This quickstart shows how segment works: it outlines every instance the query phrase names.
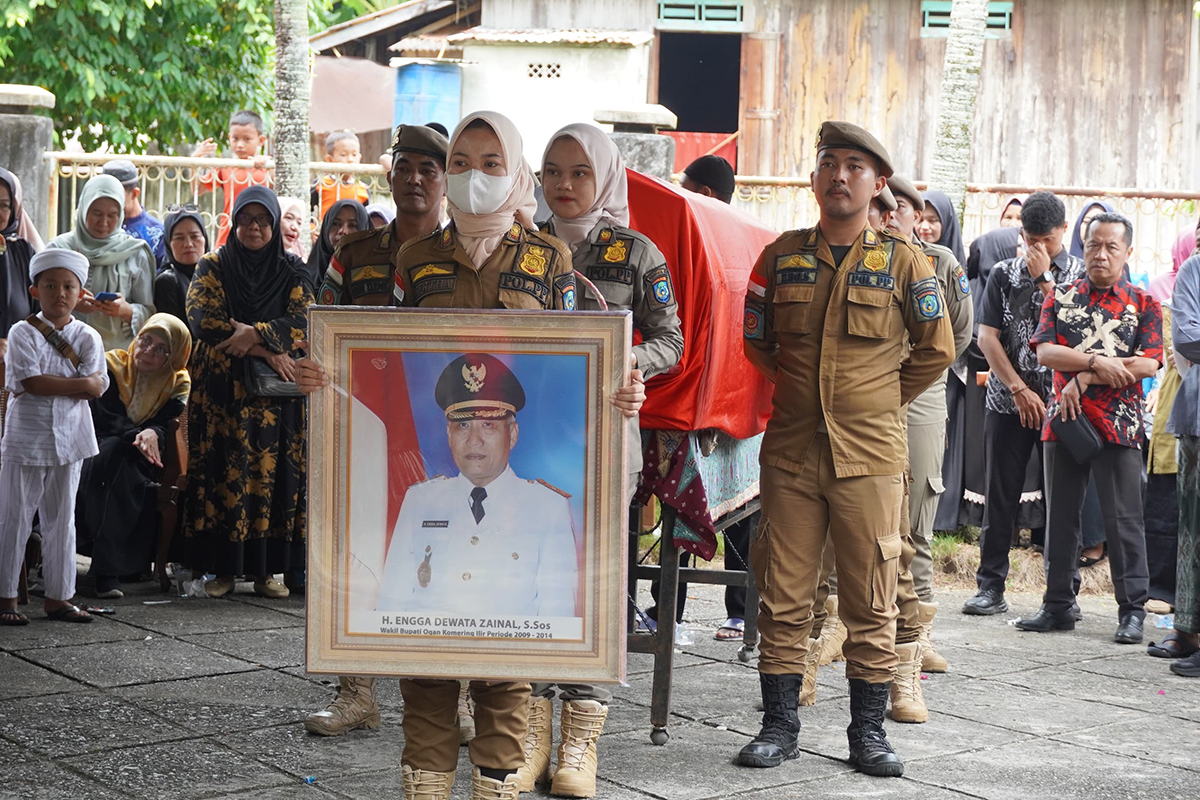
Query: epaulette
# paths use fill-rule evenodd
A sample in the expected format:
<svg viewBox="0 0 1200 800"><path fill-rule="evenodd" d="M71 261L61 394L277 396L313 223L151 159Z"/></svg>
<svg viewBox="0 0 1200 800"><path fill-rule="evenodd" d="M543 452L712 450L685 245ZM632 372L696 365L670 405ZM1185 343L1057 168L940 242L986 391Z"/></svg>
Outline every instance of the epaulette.
<svg viewBox="0 0 1200 800"><path fill-rule="evenodd" d="M383 228L359 231L345 235L339 244L339 250L347 246L357 242L369 240L373 237L379 236Z"/></svg>
<svg viewBox="0 0 1200 800"><path fill-rule="evenodd" d="M565 498L571 498L570 494L541 479L534 480L528 480L528 483L533 484L539 484L551 490Z"/></svg>

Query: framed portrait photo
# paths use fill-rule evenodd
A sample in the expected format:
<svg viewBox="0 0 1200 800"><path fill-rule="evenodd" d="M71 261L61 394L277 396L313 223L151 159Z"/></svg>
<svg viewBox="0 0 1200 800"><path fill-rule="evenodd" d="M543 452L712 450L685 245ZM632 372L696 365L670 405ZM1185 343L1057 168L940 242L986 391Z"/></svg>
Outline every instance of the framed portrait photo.
<svg viewBox="0 0 1200 800"><path fill-rule="evenodd" d="M334 384L310 396L308 572L307 579L307 669L314 673L577 682L615 682L624 680L627 524L625 420L612 402L613 393L628 381L632 326L628 312L549 312L312 307L309 317L310 352Z"/></svg>

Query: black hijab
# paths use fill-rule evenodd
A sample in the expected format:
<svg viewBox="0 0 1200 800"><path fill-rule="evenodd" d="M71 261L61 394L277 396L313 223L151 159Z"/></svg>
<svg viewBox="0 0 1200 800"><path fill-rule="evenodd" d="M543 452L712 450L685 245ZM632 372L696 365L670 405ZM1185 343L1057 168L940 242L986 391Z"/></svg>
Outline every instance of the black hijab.
<svg viewBox="0 0 1200 800"><path fill-rule="evenodd" d="M223 287L227 297L232 317L239 322L250 324L277 319L285 315L291 290L304 276L304 263L296 257L285 252L280 227L280 209L275 192L263 186L250 186L240 192L234 205L230 223L233 229L225 244L217 252ZM236 220L240 212L253 202L263 206L272 219L271 236L267 244L258 250L252 250L241 243L236 232Z"/></svg>
<svg viewBox="0 0 1200 800"><path fill-rule="evenodd" d="M190 219L198 225L204 239L204 252L201 256L208 253L211 248L211 243L202 217L198 211L181 210L170 214L165 218L164 229L165 259L160 267L164 270L170 267L182 279L185 291L195 269L196 264L188 265L179 263L175 258L170 244L170 240L174 229L182 221Z"/></svg>
<svg viewBox="0 0 1200 800"><path fill-rule="evenodd" d="M0 338L5 338L12 325L40 309L29 293L31 282L29 278L29 265L34 251L32 245L19 235L22 211L16 180L10 171L0 167L0 179L8 188L12 205L10 220L0 233Z"/></svg>
<svg viewBox="0 0 1200 800"><path fill-rule="evenodd" d="M966 264L966 257L957 215L952 202L947 194L939 191L926 191L924 198L926 203L932 207L939 217L942 225L941 237L934 243L943 246L951 250L960 265Z"/></svg>
<svg viewBox="0 0 1200 800"><path fill-rule="evenodd" d="M307 264L307 276L314 287L319 287L329 266L335 249L330 242L330 234L340 211L345 208L350 207L354 209L359 225L359 231L370 230L372 226L366 207L355 199L343 199L332 204L323 218L319 238L309 257Z"/></svg>

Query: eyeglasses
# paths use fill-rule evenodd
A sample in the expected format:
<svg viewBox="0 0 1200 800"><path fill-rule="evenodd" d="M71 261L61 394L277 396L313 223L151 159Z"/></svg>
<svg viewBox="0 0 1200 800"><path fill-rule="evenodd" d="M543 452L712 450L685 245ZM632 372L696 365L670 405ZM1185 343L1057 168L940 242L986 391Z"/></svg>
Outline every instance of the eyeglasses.
<svg viewBox="0 0 1200 800"><path fill-rule="evenodd" d="M252 215L243 211L235 217L235 221L238 226L245 226L256 225L261 228L268 228L272 227L274 221L272 216L268 214L264 214Z"/></svg>
<svg viewBox="0 0 1200 800"><path fill-rule="evenodd" d="M139 346L152 354L167 358L171 357L169 348L161 344L155 343L153 339L147 336L139 336L137 340Z"/></svg>
<svg viewBox="0 0 1200 800"><path fill-rule="evenodd" d="M165 209L167 213L188 212L199 212L199 206L192 203L188 203L186 204L168 204Z"/></svg>

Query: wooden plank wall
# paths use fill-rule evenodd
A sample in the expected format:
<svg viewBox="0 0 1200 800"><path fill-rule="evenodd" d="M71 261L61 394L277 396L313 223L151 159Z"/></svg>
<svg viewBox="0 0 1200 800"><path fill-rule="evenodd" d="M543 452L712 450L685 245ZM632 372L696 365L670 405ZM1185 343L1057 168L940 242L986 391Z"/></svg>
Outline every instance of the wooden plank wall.
<svg viewBox="0 0 1200 800"><path fill-rule="evenodd" d="M976 182L1194 190L1200 182L1200 130L1197 126L1197 72L1192 0L1015 0L1012 37L986 41L970 181ZM739 173L805 177L811 170L816 129L823 119L846 119L867 126L888 146L899 169L922 179L931 159L945 39L920 37L920 0L760 0L752 4L752 31L780 34L777 88L769 87L754 64L743 63L743 96L755 99L742 108L760 105L765 94L775 94L780 112L773 125L744 118Z"/></svg>

